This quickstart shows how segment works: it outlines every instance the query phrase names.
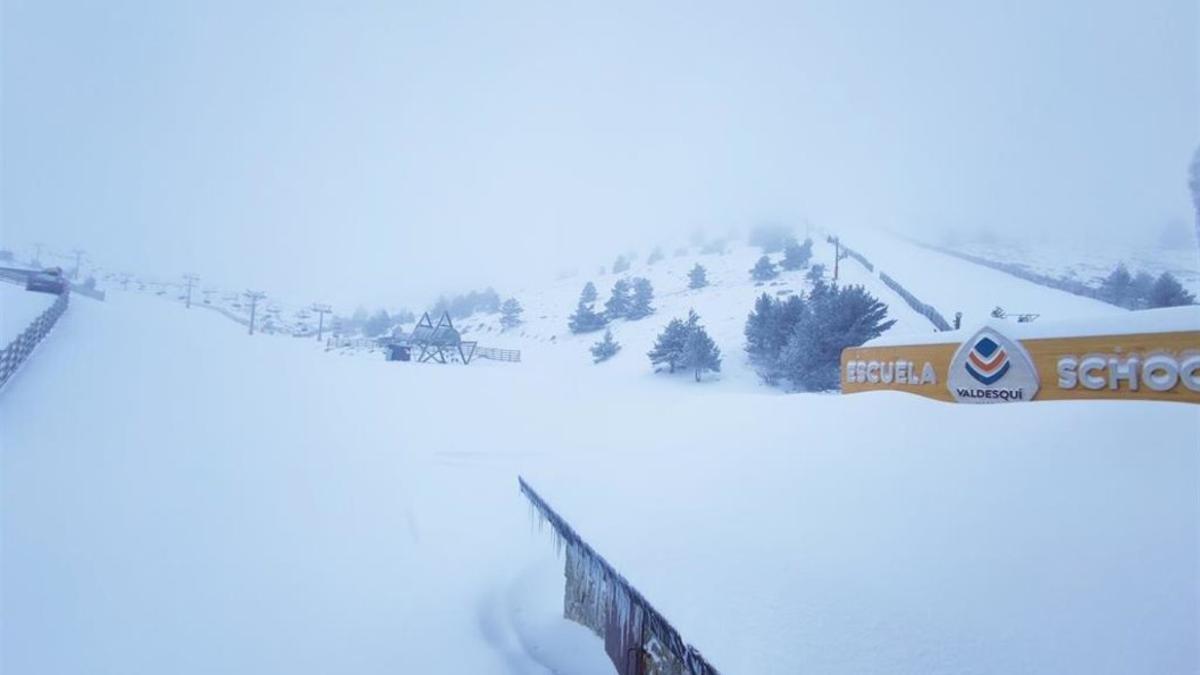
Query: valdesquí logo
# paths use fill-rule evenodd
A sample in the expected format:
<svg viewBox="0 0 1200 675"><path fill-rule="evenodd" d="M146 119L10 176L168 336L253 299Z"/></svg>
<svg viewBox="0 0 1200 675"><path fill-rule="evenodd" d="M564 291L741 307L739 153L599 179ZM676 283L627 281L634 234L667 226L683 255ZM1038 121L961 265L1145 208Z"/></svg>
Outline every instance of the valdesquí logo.
<svg viewBox="0 0 1200 675"><path fill-rule="evenodd" d="M1033 362L1026 350L1017 342L1009 339L993 328L985 327L961 345L951 360L946 384L955 400L962 403L996 403L1032 400L1038 391L1038 376Z"/></svg>

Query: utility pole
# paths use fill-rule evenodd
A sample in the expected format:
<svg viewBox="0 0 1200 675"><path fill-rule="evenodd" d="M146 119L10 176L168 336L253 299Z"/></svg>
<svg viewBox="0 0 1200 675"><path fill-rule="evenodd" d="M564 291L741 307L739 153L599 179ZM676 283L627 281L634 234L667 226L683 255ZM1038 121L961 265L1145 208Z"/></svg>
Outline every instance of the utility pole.
<svg viewBox="0 0 1200 675"><path fill-rule="evenodd" d="M259 300L265 298L265 293L258 291L253 291L247 290L244 294L251 304L250 314L249 331L250 336L254 334L256 307Z"/></svg>
<svg viewBox="0 0 1200 675"><path fill-rule="evenodd" d="M194 274L186 274L182 276L187 281L186 292L186 308L190 308L192 297L192 290L194 283L198 281L199 277Z"/></svg>
<svg viewBox="0 0 1200 675"><path fill-rule="evenodd" d="M322 338L323 330L323 319L325 314L331 313L331 305L314 303L311 309L319 314L319 323L317 339L319 342Z"/></svg>
<svg viewBox="0 0 1200 675"><path fill-rule="evenodd" d="M82 257L86 251L77 248L72 251L75 257L75 266L73 272L73 279L78 281L80 270Z"/></svg>
<svg viewBox="0 0 1200 675"><path fill-rule="evenodd" d="M833 275L833 281L835 282L838 280L839 264L841 258L840 247L840 237L834 237L835 251L835 261Z"/></svg>

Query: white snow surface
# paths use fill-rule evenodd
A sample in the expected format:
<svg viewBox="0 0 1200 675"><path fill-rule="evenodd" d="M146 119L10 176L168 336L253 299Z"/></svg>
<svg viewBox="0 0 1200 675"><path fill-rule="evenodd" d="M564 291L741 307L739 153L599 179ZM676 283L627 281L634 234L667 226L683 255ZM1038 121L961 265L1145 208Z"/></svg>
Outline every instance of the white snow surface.
<svg viewBox="0 0 1200 675"><path fill-rule="evenodd" d="M931 334L924 333L910 334L893 330L867 343L866 346L888 346L914 344L958 343L970 338L985 326L989 326L1014 339L1040 339L1085 336L1107 336L1173 332L1200 331L1200 305L1134 311L1092 318L1038 321L1025 323L991 318L975 326L966 326L960 330L944 331Z"/></svg>
<svg viewBox="0 0 1200 675"><path fill-rule="evenodd" d="M51 307L57 296L50 294L25 291L23 286L0 281L0 348L5 347L22 332L41 314Z"/></svg>
<svg viewBox="0 0 1200 675"><path fill-rule="evenodd" d="M642 321L613 324L622 352L610 362L593 366L585 349L600 335L570 336L564 326L586 276L519 294L528 324L501 334L491 316L458 322L485 345L523 349L521 365L478 361L469 367L385 362L377 355L326 353L315 340L255 335L212 312L191 311L153 296L111 291L106 303L75 303L34 357L0 394L0 498L3 508L1 668L5 673L611 673L599 639L561 618L562 561L555 559L549 533L535 529L515 481L520 474L725 673L1197 672L1200 558L1200 413L1195 406L1140 402L1057 402L1004 406L956 406L898 394L786 395L760 385L741 355L741 329L757 292L800 288L801 271L763 288L744 281L757 252L739 247L727 256L701 258L717 285L706 291L682 290L692 258L671 258L631 273L653 275L659 313ZM695 305L727 357L721 374L701 382L651 373L645 354L662 324ZM924 323L864 269L861 278L915 330ZM596 279L603 303L613 276Z"/></svg>
<svg viewBox="0 0 1200 675"><path fill-rule="evenodd" d="M847 246L862 254L875 265L876 273L885 272L922 301L933 306L952 324L956 311L962 311L964 325L973 325L985 321L995 307L1000 306L1010 314L1040 314L1039 320L1090 318L1125 313L1129 311L1100 301L1032 283L1014 276L925 248L885 232L868 229L847 229L839 232ZM846 260L843 264L858 265L853 260Z"/></svg>

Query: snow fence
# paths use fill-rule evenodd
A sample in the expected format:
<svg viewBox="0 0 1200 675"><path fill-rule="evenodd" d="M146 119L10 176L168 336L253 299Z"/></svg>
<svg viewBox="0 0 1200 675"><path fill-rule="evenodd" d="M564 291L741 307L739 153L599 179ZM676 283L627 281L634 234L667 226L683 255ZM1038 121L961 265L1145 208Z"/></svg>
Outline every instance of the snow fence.
<svg viewBox="0 0 1200 675"><path fill-rule="evenodd" d="M566 550L564 616L590 629L604 639L606 652L620 675L665 674L718 675L718 671L704 659L698 650L684 642L681 636L667 621L633 586L579 536L520 476L519 488L529 501L540 523L549 523L554 532L556 549Z"/></svg>
<svg viewBox="0 0 1200 675"><path fill-rule="evenodd" d="M40 315L17 337L8 344L0 354L0 390L27 359L36 347L50 332L60 317L66 310L69 303L70 291L62 292L48 309Z"/></svg>

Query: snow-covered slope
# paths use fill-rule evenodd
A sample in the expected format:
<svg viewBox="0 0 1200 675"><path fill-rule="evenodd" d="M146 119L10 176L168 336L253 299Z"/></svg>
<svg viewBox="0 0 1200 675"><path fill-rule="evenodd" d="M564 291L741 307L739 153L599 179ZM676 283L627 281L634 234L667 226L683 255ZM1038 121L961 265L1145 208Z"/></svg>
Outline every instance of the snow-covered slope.
<svg viewBox="0 0 1200 675"><path fill-rule="evenodd" d="M807 270L782 271L776 280L759 283L750 278L749 271L761 254L761 250L732 242L724 255L690 255L666 258L650 266L640 262L623 274L582 275L537 288L522 289L512 293L524 306L524 324L506 331L501 328L498 315L475 315L455 323L467 332L465 337L489 346L522 349L525 359L548 360L567 368L592 364L588 348L602 336L603 331L574 336L568 329L568 317L575 311L581 290L587 281L594 282L600 294L596 307L601 311L617 278L646 277L654 286L656 313L638 321L616 320L608 325L623 349L612 360L596 366L612 377L624 379L654 379L646 354L670 318L686 316L689 309L695 309L724 356L720 377L722 388L746 391L771 391L760 385L744 354L744 326L756 298L764 292L778 297L809 291L811 284L804 278ZM898 320L892 331L927 332L934 330L927 320L914 312L877 279L853 261L842 261L840 284L861 284L889 305L889 317ZM832 272L834 248L815 235L812 263L822 263ZM706 268L709 287L693 290L688 288L688 273L697 262ZM770 257L777 262L782 255L774 254Z"/></svg>
<svg viewBox="0 0 1200 675"><path fill-rule="evenodd" d="M949 249L1002 263L1015 263L1033 272L1050 276L1077 280L1095 288L1120 264L1125 264L1133 274L1144 271L1156 277L1163 272L1171 272L1191 293L1200 294L1200 256L1194 245L1132 247L1128 245L1116 245L1097 240L1074 241L1070 244L1042 241L1035 242L1001 241L956 241L946 244Z"/></svg>
<svg viewBox="0 0 1200 675"><path fill-rule="evenodd" d="M731 387L651 376L643 352L668 313L616 327L629 361L591 366L584 339L562 335L582 279L525 300L530 326L505 335L478 329L491 343L511 340L525 351L521 365L480 361L468 367L393 363L326 352L313 340L256 336L217 315L118 291L105 303L77 303L15 384L0 394L4 673L601 673L611 669L595 636L559 618L563 578L547 534L532 530L515 478L525 475L724 672L1196 672L1197 665L1198 410L1183 405L1066 403L969 408L892 395L778 395L730 369ZM748 285L698 306L730 354L756 288ZM715 280L744 274L754 254L709 265ZM660 307L706 302L669 287L663 274Z"/></svg>
<svg viewBox="0 0 1200 675"><path fill-rule="evenodd" d="M49 294L26 291L23 286L0 281L0 349L5 346L27 328L31 322L52 305L57 296Z"/></svg>
<svg viewBox="0 0 1200 675"><path fill-rule="evenodd" d="M848 229L840 233L847 245L865 256L876 266L876 271L887 273L921 300L935 307L948 321L952 321L955 312L962 311L964 325L975 325L984 322L995 307L1000 306L1011 314L1039 314L1041 319L1076 319L1123 313L1128 311L1100 301L1046 287L988 268L928 249L886 233L865 229Z"/></svg>

